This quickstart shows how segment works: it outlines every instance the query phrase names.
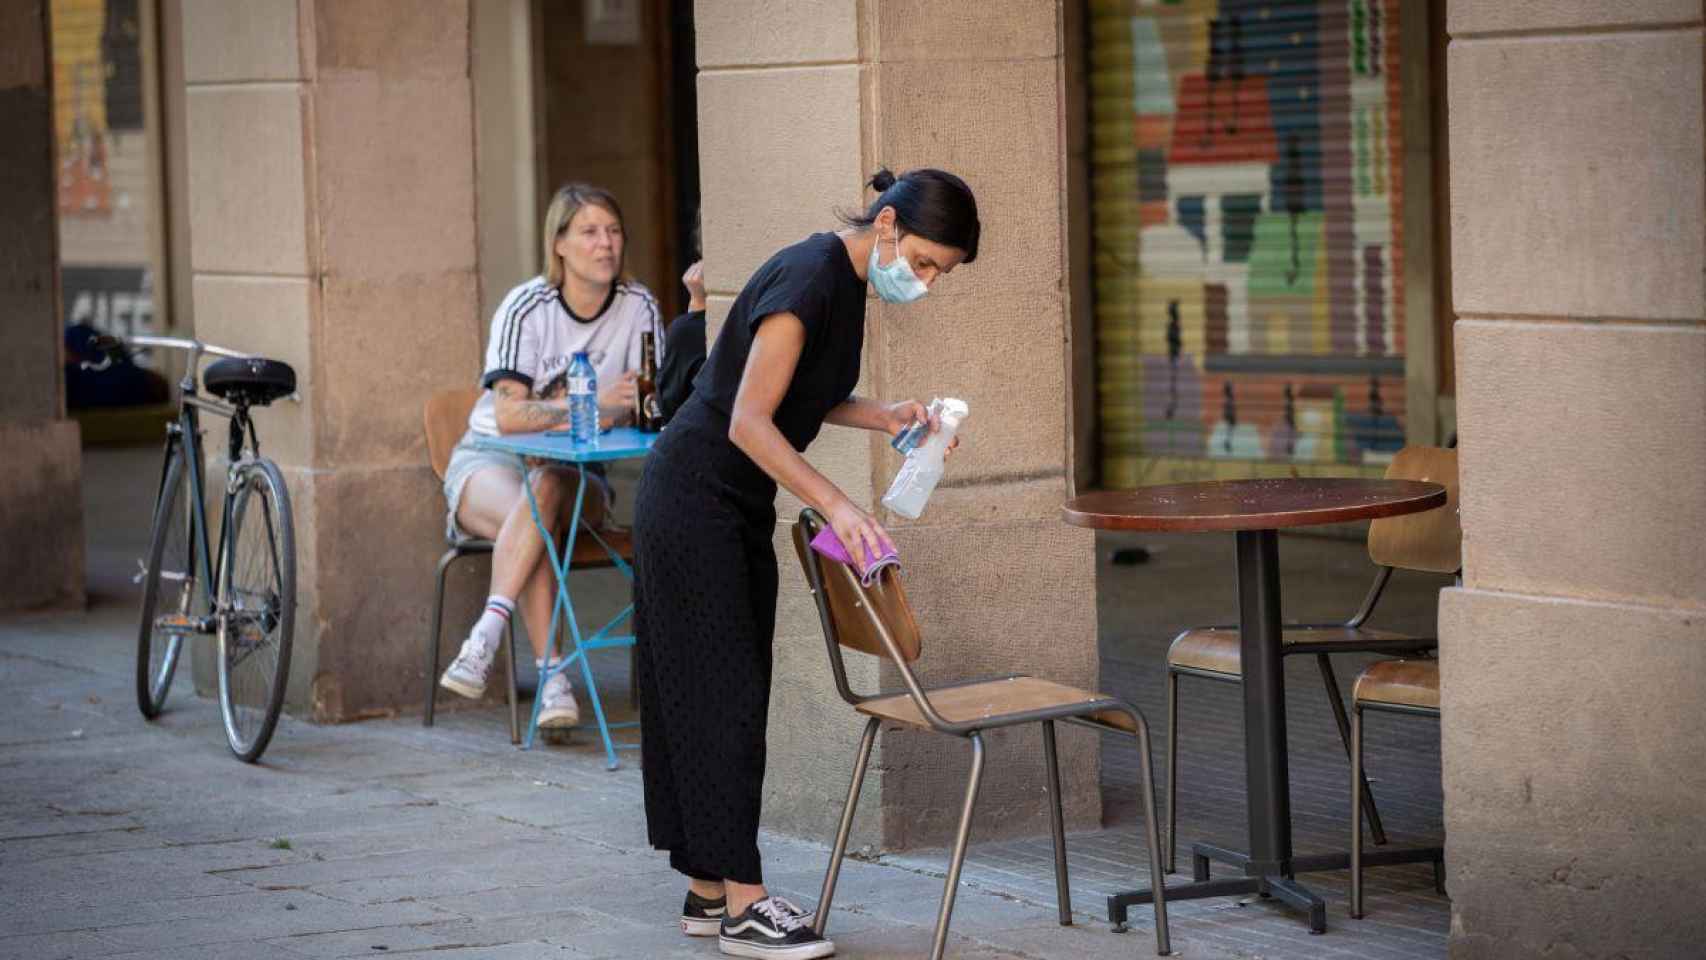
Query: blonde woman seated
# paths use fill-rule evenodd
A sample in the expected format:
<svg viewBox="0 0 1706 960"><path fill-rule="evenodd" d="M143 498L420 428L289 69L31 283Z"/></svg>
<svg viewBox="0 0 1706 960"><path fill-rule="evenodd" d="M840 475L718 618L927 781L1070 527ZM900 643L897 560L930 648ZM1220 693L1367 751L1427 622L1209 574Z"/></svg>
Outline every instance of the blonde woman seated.
<svg viewBox="0 0 1706 960"><path fill-rule="evenodd" d="M556 584L522 484L531 484L545 523L561 542L571 517L580 472L569 465L536 465L525 475L512 456L472 448L474 437L562 428L570 419L563 378L574 352L587 352L597 372L601 428L630 420L643 333L652 332L661 348L663 340L656 299L642 284L623 279L625 236L619 205L609 192L578 182L559 189L548 208L542 232L547 273L512 289L493 315L482 383L485 390L470 414L467 434L454 450L444 479L451 534L495 540L490 593L483 613L440 680L441 686L465 697L481 697L499 643L519 600L536 661L542 667L552 640L548 632ZM568 676L557 673L540 692L539 724L546 729L578 723L578 708ZM583 521L597 527L608 513L611 494L601 465L588 465Z"/></svg>

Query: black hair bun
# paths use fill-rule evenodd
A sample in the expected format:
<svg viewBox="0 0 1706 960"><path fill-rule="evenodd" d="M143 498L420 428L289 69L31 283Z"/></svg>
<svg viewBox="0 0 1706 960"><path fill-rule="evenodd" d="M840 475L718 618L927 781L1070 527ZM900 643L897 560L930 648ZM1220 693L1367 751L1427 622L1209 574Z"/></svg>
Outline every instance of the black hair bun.
<svg viewBox="0 0 1706 960"><path fill-rule="evenodd" d="M870 188L880 194L885 192L894 185L898 179L896 175L886 167L882 167L867 181Z"/></svg>

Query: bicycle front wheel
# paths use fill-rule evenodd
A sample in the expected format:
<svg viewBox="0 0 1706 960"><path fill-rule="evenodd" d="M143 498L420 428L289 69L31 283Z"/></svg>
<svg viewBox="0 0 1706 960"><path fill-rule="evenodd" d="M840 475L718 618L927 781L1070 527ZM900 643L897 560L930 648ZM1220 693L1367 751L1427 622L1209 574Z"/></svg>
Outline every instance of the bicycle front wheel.
<svg viewBox="0 0 1706 960"><path fill-rule="evenodd" d="M136 692L139 709L145 718L154 719L162 710L186 636L195 634L195 624L206 612L205 594L196 563L193 533L194 518L186 496L185 458L179 445L168 446L168 463L156 508L151 541L147 559L137 647Z"/></svg>
<svg viewBox="0 0 1706 960"><path fill-rule="evenodd" d="M278 468L268 459L240 462L235 468L227 520L226 551L221 568L218 606L220 700L228 742L233 753L246 762L257 761L273 734L286 691L294 623L296 575L293 522L288 493Z"/></svg>

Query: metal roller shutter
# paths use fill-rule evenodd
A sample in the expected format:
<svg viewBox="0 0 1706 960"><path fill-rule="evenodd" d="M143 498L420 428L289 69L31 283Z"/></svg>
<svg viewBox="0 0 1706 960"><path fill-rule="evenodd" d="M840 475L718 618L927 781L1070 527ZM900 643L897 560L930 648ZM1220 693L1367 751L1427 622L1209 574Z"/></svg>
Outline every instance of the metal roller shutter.
<svg viewBox="0 0 1706 960"><path fill-rule="evenodd" d="M1298 472L1376 472L1404 442L1404 324L1398 0L1340 0L1336 2L1091 0L1090 77L1098 396L1103 486L1115 488L1172 480Z"/></svg>

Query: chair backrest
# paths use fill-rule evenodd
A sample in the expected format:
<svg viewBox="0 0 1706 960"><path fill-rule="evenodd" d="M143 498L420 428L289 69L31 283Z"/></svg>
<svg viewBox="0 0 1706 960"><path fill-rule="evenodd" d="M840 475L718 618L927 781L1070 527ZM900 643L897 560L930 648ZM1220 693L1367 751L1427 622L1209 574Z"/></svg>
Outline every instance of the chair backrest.
<svg viewBox="0 0 1706 960"><path fill-rule="evenodd" d="M1374 562L1383 566L1452 574L1461 568L1462 531L1459 510L1459 488L1456 450L1425 446L1408 446L1398 452L1386 471L1386 479L1428 481L1440 483L1447 490L1447 502L1443 507L1420 513L1372 521L1368 539L1368 553Z"/></svg>
<svg viewBox="0 0 1706 960"><path fill-rule="evenodd" d="M905 664L918 660L923 645L920 631L895 566L882 570L877 581L867 588L848 565L827 559L810 548L810 542L826 524L820 515L810 509L802 511L792 537L808 583L813 586L823 626L834 656L833 643L879 657L891 655L882 635L886 633Z"/></svg>
<svg viewBox="0 0 1706 960"><path fill-rule="evenodd" d="M424 406L424 427L432 469L443 480L453 450L467 429L469 416L482 391L476 387L439 391L430 397Z"/></svg>

